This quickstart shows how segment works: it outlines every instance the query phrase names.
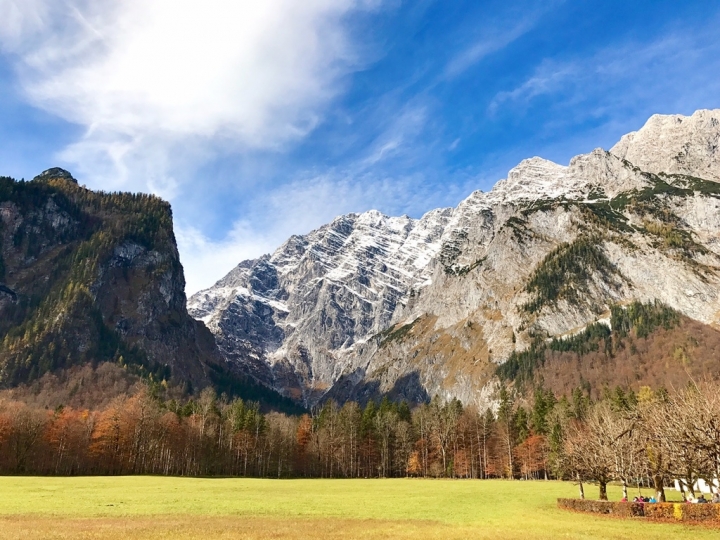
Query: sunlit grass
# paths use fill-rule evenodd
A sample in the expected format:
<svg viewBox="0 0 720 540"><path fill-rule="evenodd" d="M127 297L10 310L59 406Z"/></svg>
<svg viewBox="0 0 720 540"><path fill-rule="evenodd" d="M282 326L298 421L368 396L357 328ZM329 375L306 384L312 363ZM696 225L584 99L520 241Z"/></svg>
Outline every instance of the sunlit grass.
<svg viewBox="0 0 720 540"><path fill-rule="evenodd" d="M556 509L556 497L576 497L577 487L564 482L478 481L401 479L385 480L307 480L199 479L156 477L111 477L65 478L3 477L0 481L0 537L5 538L259 538L418 538L419 534L424 538L624 538L637 535L645 537L667 535L676 538L716 538L719 532L707 528L590 516ZM620 499L619 488L610 486L610 499ZM597 496L597 487L587 486L588 496Z"/></svg>

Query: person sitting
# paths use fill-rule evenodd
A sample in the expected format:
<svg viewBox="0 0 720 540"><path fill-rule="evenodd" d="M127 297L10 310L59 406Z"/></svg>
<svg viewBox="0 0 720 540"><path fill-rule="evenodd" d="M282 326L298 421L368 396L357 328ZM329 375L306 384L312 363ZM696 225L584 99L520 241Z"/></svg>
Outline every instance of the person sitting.
<svg viewBox="0 0 720 540"><path fill-rule="evenodd" d="M698 497L696 502L699 503L705 503L709 502L705 499L704 494L701 493L699 497Z"/></svg>
<svg viewBox="0 0 720 540"><path fill-rule="evenodd" d="M620 502L628 502L628 500L627 496L623 496Z"/></svg>
<svg viewBox="0 0 720 540"><path fill-rule="evenodd" d="M656 503L657 501L654 496L653 496L649 498L648 502L651 503Z"/></svg>
<svg viewBox="0 0 720 540"><path fill-rule="evenodd" d="M720 504L720 491L716 491L713 496L711 502L713 503Z"/></svg>

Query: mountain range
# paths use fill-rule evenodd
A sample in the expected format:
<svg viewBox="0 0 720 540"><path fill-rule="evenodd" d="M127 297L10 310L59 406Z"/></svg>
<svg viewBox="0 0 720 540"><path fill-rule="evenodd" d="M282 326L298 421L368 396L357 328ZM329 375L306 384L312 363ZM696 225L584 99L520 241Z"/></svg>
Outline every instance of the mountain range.
<svg viewBox="0 0 720 540"><path fill-rule="evenodd" d="M474 191L455 208L436 208L418 219L386 216L376 211L341 216L306 235L292 236L272 254L241 262L219 282L186 300L184 276L174 236L171 206L157 197L139 194L94 192L79 185L69 172L54 167L29 182L0 177L0 387L51 408L64 403L84 407L126 392L140 378L168 396L187 397L208 386L224 394L260 401L265 407L297 412L327 400L365 402L385 396L418 404L437 396L483 407L493 400L499 383L514 385L520 390L544 386L561 395L578 388L595 395L610 387L681 385L691 379L720 377L720 110L700 110L690 116L652 116L642 128L625 136L608 151L600 149L574 157L566 167L537 157L523 161L488 192Z"/></svg>
<svg viewBox="0 0 720 540"><path fill-rule="evenodd" d="M480 404L490 401L500 379L525 376L568 380L566 384L585 384L592 371L595 385L616 382L635 386L650 381L653 370L697 376L717 376L717 336L720 323L720 110L699 110L691 116L652 116L642 128L625 136L608 151L600 149L574 157L566 167L537 157L523 161L488 192L475 191L455 208L434 209L418 219L386 216L376 211L341 216L306 235L292 236L272 254L242 262L213 286L190 297L187 312L213 332L218 350L231 369L308 407L327 399L364 401L382 395L419 402L435 395ZM576 342L583 335L588 345L571 354L560 344ZM629 333L610 326L629 320ZM604 355L597 352L601 339L608 343ZM608 337L597 333L598 324L608 329ZM585 365L579 359L586 354L595 354ZM660 355L651 343L665 343ZM626 369L628 363L644 369Z"/></svg>

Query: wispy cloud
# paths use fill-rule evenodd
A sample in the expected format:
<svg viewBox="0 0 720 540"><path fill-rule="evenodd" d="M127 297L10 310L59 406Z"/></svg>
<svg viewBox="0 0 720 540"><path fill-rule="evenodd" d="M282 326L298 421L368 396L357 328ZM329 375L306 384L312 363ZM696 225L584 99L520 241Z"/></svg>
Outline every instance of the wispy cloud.
<svg viewBox="0 0 720 540"><path fill-rule="evenodd" d="M501 106L506 103L523 106L528 104L534 97L559 91L568 87L570 82L577 83L577 78L582 72L582 63L574 61L564 62L544 61L535 71L533 75L517 87L511 90L499 92L490 103L489 110L493 113Z"/></svg>
<svg viewBox="0 0 720 540"><path fill-rule="evenodd" d="M277 149L308 134L322 118L322 107L342 89L343 77L360 62L343 20L352 11L376 8L381 2L365 0L268 0L262 1L207 0L203 2L171 0L128 0L121 2L93 2L89 0L0 0L0 45L14 60L24 93L31 103L86 129L84 135L60 156L100 180L109 188L153 189L172 197L183 180L183 170L198 157L224 149ZM180 155L180 167L171 166Z"/></svg>
<svg viewBox="0 0 720 540"><path fill-rule="evenodd" d="M454 56L447 64L444 75L450 78L460 75L490 55L504 49L537 26L543 15L565 1L563 0L549 0L539 5L529 5L523 6L515 12L508 14L500 20L491 20L485 21L482 35Z"/></svg>
<svg viewBox="0 0 720 540"><path fill-rule="evenodd" d="M428 111L426 106L415 103L404 106L395 116L390 119L389 124L370 146L369 155L362 160L361 165L365 168L373 166L382 161L409 150L409 145L419 137L427 121Z"/></svg>
<svg viewBox="0 0 720 540"><path fill-rule="evenodd" d="M508 29L501 31L492 31L481 39L477 41L453 58L448 64L445 70L446 77L454 77L464 72L491 54L503 49L515 41L529 31L535 24L537 18L527 18L516 23Z"/></svg>
<svg viewBox="0 0 720 540"><path fill-rule="evenodd" d="M550 59L543 60L528 78L515 88L497 93L490 103L488 110L492 115L504 109L520 115L541 98L551 98L551 107L555 110L575 110L573 121L579 117L600 116L613 110L615 116L632 108L636 112L628 120L632 122L637 114L644 116L657 112L686 112L686 104L704 102L708 108L718 106L720 85L717 75L720 71L720 44L707 34L715 32L715 25L710 25L713 29L699 28L692 32L678 30L649 43L626 42L608 47L584 58Z"/></svg>

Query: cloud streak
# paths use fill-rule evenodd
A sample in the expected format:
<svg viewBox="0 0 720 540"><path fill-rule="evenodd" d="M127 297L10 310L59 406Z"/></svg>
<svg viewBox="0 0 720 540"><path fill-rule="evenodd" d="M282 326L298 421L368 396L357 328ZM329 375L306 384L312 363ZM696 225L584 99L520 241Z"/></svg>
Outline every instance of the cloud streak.
<svg viewBox="0 0 720 540"><path fill-rule="evenodd" d="M522 20L503 32L494 33L477 41L454 57L448 64L445 70L445 76L451 78L461 74L493 53L497 52L505 48L529 31L535 24L537 19L533 17Z"/></svg>
<svg viewBox="0 0 720 540"><path fill-rule="evenodd" d="M358 0L266 0L262 2L226 0L130 0L98 3L87 0L0 0L0 42L4 51L13 57L24 94L32 104L85 128L84 136L60 155L64 160L101 179L105 188L150 189L172 198L183 180L183 170L197 160L224 149L236 151L276 150L307 135L322 119L322 109L343 87L343 78L361 62L345 29L344 17L355 11L377 8L378 3ZM178 168L170 165L180 156Z"/></svg>
<svg viewBox="0 0 720 540"><path fill-rule="evenodd" d="M463 73L492 54L504 49L535 28L545 14L564 2L564 0L548 0L539 8L535 5L520 6L515 8L521 11L519 15L507 16L502 20L489 23L484 26L484 34L477 40L454 56L446 66L444 75L450 79Z"/></svg>
<svg viewBox="0 0 720 540"><path fill-rule="evenodd" d="M608 47L584 58L548 59L541 62L527 79L513 89L497 93L487 109L492 115L506 109L516 114L531 107L540 99L552 97L552 108L557 109L573 108L585 116L599 116L610 110L619 111L630 107L645 118L647 107L654 107L650 114L657 112L667 113L685 111L686 106L683 99L693 103L705 101L709 108L718 104L717 96L720 86L716 75L720 70L720 45L708 38L707 29L698 29L693 33L682 31L672 32L660 39L647 43L628 42ZM713 34L715 26L711 24Z"/></svg>

